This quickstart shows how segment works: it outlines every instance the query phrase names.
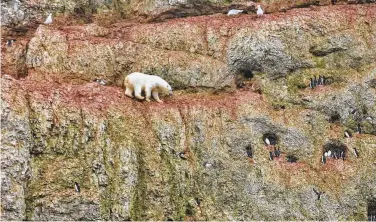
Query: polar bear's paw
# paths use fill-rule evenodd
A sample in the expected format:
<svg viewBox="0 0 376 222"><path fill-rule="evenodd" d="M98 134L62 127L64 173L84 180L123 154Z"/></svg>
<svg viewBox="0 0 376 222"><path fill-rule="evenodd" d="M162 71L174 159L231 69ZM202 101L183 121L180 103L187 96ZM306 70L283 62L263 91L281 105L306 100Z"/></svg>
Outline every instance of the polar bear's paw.
<svg viewBox="0 0 376 222"><path fill-rule="evenodd" d="M136 95L135 97L140 100L144 100L144 97L142 96Z"/></svg>

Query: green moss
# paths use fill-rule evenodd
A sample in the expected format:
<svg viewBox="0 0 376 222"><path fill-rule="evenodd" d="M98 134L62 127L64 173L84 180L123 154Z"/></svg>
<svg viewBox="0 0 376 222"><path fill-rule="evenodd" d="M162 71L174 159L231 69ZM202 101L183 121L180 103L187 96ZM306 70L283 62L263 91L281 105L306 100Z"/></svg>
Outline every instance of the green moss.
<svg viewBox="0 0 376 222"><path fill-rule="evenodd" d="M179 220L185 216L186 210L185 203L187 202L184 198L184 194L180 193L180 185L181 181L179 180L179 176L176 169L172 159L171 159L166 150L161 151L161 157L164 164L167 168L167 172L165 171L167 173L169 188L170 202L173 206L175 215L173 216L175 220Z"/></svg>
<svg viewBox="0 0 376 222"><path fill-rule="evenodd" d="M325 57L313 57L313 61L315 62L315 68L325 69L326 68L326 64Z"/></svg>
<svg viewBox="0 0 376 222"><path fill-rule="evenodd" d="M134 188L133 193L133 198L131 203L130 214L132 220L143 220L143 215L147 208L146 203L147 184L146 177L146 173L144 169L145 163L144 159L143 154L140 149L137 155L137 183Z"/></svg>
<svg viewBox="0 0 376 222"><path fill-rule="evenodd" d="M290 94L294 94L298 92L298 90L299 90L303 89L307 87L307 84L304 82L306 81L304 77L304 75L291 75L287 77L287 83L288 91Z"/></svg>

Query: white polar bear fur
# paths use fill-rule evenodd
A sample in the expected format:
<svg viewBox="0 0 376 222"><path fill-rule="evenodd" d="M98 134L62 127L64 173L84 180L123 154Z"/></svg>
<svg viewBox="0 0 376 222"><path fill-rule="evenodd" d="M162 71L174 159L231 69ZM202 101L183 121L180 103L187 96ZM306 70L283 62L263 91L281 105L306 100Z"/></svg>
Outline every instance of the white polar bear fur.
<svg viewBox="0 0 376 222"><path fill-rule="evenodd" d="M143 100L145 98L141 95L141 91L145 92L146 102L150 102L151 95L158 102L163 103L163 101L159 99L158 93L167 93L172 95L172 90L170 85L164 80L160 77L155 75L150 75L138 72L134 72L125 77L124 84L126 88L125 93L128 97L133 98L133 91L134 95L137 99Z"/></svg>

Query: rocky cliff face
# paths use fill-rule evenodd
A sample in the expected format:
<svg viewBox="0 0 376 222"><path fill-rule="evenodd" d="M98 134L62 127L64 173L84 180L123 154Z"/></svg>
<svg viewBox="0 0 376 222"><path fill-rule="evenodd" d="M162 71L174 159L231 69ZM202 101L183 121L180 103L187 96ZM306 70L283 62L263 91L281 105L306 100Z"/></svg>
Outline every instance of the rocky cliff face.
<svg viewBox="0 0 376 222"><path fill-rule="evenodd" d="M233 17L217 14L205 16L172 19L156 23L139 23L134 20L123 20L112 24L96 23L81 25L63 25L65 16L58 17L53 25L40 25L16 36L8 26L3 29L18 40L11 46L2 47L1 150L1 218L5 220L281 220L366 220L376 198L376 129L376 4L317 6L273 13L258 19L253 14ZM134 70L159 75L170 82L175 91L175 96L163 98L164 104L141 102L127 98L122 87L123 77ZM171 15L163 7L187 11L191 7L173 3L149 1L155 3L151 9L142 4L130 7L150 10L157 5L162 11L147 14L145 18L160 21ZM250 3L212 1L209 6L223 10L235 3L252 8ZM327 77L326 84L312 89L308 87L311 77L320 75ZM327 150L344 152L345 158L328 158L322 164L322 157ZM276 145L270 147L264 143L265 136L276 139ZM285 7L290 3L273 1L267 7ZM105 86L96 83L94 79L104 79L109 83ZM275 149L281 151L280 157L269 158ZM97 5L110 8L117 6L96 1ZM344 138L345 130L352 134L351 138ZM127 8L118 6L125 17ZM101 14L98 9L94 14L99 18ZM324 192L319 198L315 191ZM358 152L358 158L353 153L355 147ZM205 6L210 1L201 1ZM131 5L137 1L126 1Z"/></svg>

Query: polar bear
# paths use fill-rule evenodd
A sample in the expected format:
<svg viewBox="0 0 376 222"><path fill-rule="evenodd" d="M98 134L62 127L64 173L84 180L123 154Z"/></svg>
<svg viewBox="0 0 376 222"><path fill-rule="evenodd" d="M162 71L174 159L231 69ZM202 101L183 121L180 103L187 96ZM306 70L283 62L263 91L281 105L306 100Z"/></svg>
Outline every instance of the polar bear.
<svg viewBox="0 0 376 222"><path fill-rule="evenodd" d="M145 98L141 94L142 89L145 93L146 101L150 103L150 96L152 95L155 100L160 103L163 103L163 101L159 99L158 93L162 93L172 95L172 90L170 85L164 80L160 77L155 75L150 75L138 72L134 72L125 77L124 84L126 88L125 93L128 97L133 98L133 91L136 98L142 100Z"/></svg>

